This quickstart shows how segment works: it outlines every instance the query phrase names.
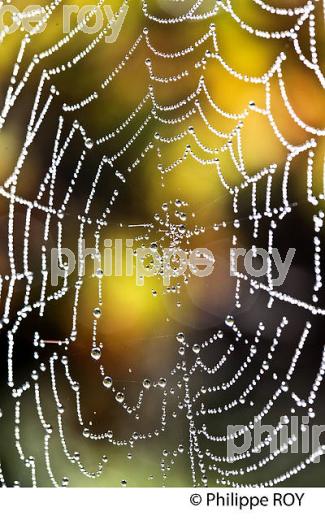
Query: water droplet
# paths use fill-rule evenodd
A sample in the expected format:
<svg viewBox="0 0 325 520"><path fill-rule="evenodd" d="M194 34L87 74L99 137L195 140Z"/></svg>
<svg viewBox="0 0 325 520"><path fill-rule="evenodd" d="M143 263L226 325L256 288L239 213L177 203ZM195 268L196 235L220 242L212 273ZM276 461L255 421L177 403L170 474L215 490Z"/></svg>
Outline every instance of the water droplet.
<svg viewBox="0 0 325 520"><path fill-rule="evenodd" d="M177 333L176 337L177 341L182 343L186 340L185 339L184 333L180 332L178 333Z"/></svg>
<svg viewBox="0 0 325 520"><path fill-rule="evenodd" d="M144 379L143 383L143 387L146 389L149 389L151 386L151 381L148 379Z"/></svg>
<svg viewBox="0 0 325 520"><path fill-rule="evenodd" d="M122 392L118 392L115 397L116 401L120 403L123 403L125 399L125 397L123 393Z"/></svg>
<svg viewBox="0 0 325 520"><path fill-rule="evenodd" d="M201 347L200 346L199 344L194 344L192 348L192 350L195 354L199 354L200 352Z"/></svg>
<svg viewBox="0 0 325 520"><path fill-rule="evenodd" d="M87 138L85 142L85 145L87 149L92 149L94 144L93 141L89 138Z"/></svg>
<svg viewBox="0 0 325 520"><path fill-rule="evenodd" d="M37 371L35 370L33 370L32 373L32 379L35 381L37 381L39 376L38 375Z"/></svg>
<svg viewBox="0 0 325 520"><path fill-rule="evenodd" d="M67 487L69 484L69 478L67 477L63 477L62 480L62 487Z"/></svg>
<svg viewBox="0 0 325 520"><path fill-rule="evenodd" d="M160 378L158 382L158 384L161 388L165 388L167 383L166 379L164 378Z"/></svg>
<svg viewBox="0 0 325 520"><path fill-rule="evenodd" d="M103 385L107 388L111 388L113 383L112 378L108 376L105 376L103 380Z"/></svg>
<svg viewBox="0 0 325 520"><path fill-rule="evenodd" d="M288 386L286 382L282 382L281 385L281 389L285 392L289 391L288 390Z"/></svg>
<svg viewBox="0 0 325 520"><path fill-rule="evenodd" d="M98 360L101 358L102 351L101 350L99 347L93 347L91 351L91 357L95 360L97 361Z"/></svg>
<svg viewBox="0 0 325 520"><path fill-rule="evenodd" d="M229 315L226 318L225 323L227 326L232 327L234 324L234 320L233 316Z"/></svg>
<svg viewBox="0 0 325 520"><path fill-rule="evenodd" d="M100 308L96 307L98 308L96 308L93 310L93 314L96 319L100 318L101 314L101 312Z"/></svg>
<svg viewBox="0 0 325 520"><path fill-rule="evenodd" d="M186 232L186 228L185 225L182 224L178 226L178 231L179 229L180 234L184 234Z"/></svg>

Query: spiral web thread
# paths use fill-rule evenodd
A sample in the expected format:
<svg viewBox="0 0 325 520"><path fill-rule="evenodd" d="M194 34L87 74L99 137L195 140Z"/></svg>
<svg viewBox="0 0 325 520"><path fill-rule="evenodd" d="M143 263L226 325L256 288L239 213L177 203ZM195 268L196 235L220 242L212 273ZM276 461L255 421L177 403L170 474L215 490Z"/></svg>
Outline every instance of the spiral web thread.
<svg viewBox="0 0 325 520"><path fill-rule="evenodd" d="M212 167L226 195L232 200L233 219L212 225L215 234L227 227L231 228L233 248L237 245L237 232L241 226L240 206L242 197L251 201L250 219L253 224L252 247L259 236L261 221L268 221L267 250L276 247L277 231L296 207L288 188L292 162L301 155L307 155L305 202L313 212L312 267L314 282L311 299L301 300L272 285L272 264L263 283L243 272L236 272L235 306L241 308L241 287L247 283L251 293L264 292L268 299L268 309L278 302L302 309L307 317L304 323L299 323L300 337L283 379L274 373L277 388L254 417L266 420L271 409L284 395L289 396L294 407L306 408L311 419L315 417L314 407L325 371L325 349L306 396L300 396L290 390L297 364L312 330L312 318L325 316L325 307L320 304L323 279L321 264L322 233L324 224L325 166L321 182L315 183L314 160L317 148L325 133L324 129L314 128L300 119L290 102L282 72L289 48L306 68L314 74L320 87L324 88L325 80L320 67L316 43L316 18L323 8L316 0L291 8L275 7L261 0L251 0L262 13L292 20L289 30L270 31L252 28L236 14L236 3L231 0L185 2L182 14L165 18L155 15L147 1L136 3L124 1L115 15L115 20L126 13L125 24L135 11L143 13L144 26L117 67L111 70L109 64L106 78L83 99L69 106L54 84L60 75L93 55L112 29L107 25L79 52L68 61L49 68L42 64L75 41L92 14L48 49L34 55L26 67L24 57L38 30L23 36L0 115L0 131L4 130L7 122L36 68L41 71L29 118L23 146L11 175L2 182L0 193L8 208L8 253L9 273L0 277L3 312L1 326L6 332L7 356L7 384L15 412L15 446L22 464L30 471L30 485L37 486L37 457L30 456L28 444L24 445L21 435L22 400L27 393L33 397L44 436L44 459L49 478L54 486L68 485L68 479L56 476L52 470L51 437L57 431L66 459L79 468L83 476L92 479L100 478L109 459L104 455L96 471L88 471L78 455L70 453L64 434L64 413L56 373L61 362L75 402L81 436L93 440L106 440L113 445L127 447L146 442L168 430L167 412L172 381L183 378L184 394L180 401L188 419L188 450L179 444L171 454L162 449L162 470L166 484L175 459L189 455L193 485L213 483L238 486L238 477L253 474L252 483L272 486L286 481L304 469L324 451L321 447L290 469L270 479L259 480L254 474L282 455L295 440L291 436L275 453L261 456L258 463L250 463L250 456L271 444L272 436L261 441L260 445L235 458L241 467L234 469L228 456L218 454L220 445L224 447L230 435L215 435L201 418L205 416L219 416L248 403L252 391L263 383L263 377L271 370L273 354L281 347L281 337L289 322L285 315L280 320L258 371L236 398L223 405L205 406L204 398L226 392L240 381L256 353L266 325L260 322L245 361L230 379L192 392L191 380L199 372L207 376L216 375L241 345L250 343L232 316L225 316L224 327L195 345L180 331L174 341L179 348L180 361L157 381L145 380L134 407L128 404L128 395L106 374L104 366L99 363L99 371L104 385L114 396L119 407L131 416L137 414L153 388L161 389L161 423L155 431L135 435L130 439L115 438L114 432L93 433L83 419L83 389L71 375L69 353L78 336L78 303L85 280L81 277L71 285L68 273L57 289L49 285L49 228L56 228L56 246L60 251L66 224L69 220L69 202L78 185L88 153L97 154L97 172L89 177L89 189L79 215L79 240L85 236L86 230L91 229L98 249L102 235L109 224L110 214L118 203L120 190L148 155L157 155L156 170L162 180L190 159L202 166ZM139 104L115 130L94 139L79 121L79 115L100 98L108 87L119 80L120 74L129 65L140 47L145 49L145 64L149 86ZM261 40L277 40L283 43L283 49L265 74L254 77L233 69L219 52L218 19L220 13L226 14L243 30ZM16 382L15 359L21 346L15 337L30 313L37 312L41 318L52 300L58 301L67 296L74 302L70 336L55 340L47 340L34 330L35 361L37 365L21 384ZM285 149L287 157L283 171L274 162L251 176L246 170L241 136L246 121L254 112L266 119L277 139ZM252 100L242 113L228 113L217 105L210 94L205 77L206 63L214 60L232 76L247 85L258 85L264 92L264 107ZM32 201L19 194L19 182L33 143L41 132L53 104L58 99L61 107L51 154L51 165L40 184L37 196ZM200 71L199 79L192 93L170 106L157 102L155 91L157 85L171 89L185 78L190 78L193 71L182 66L176 75L167 75L155 65L156 57L168 63L193 56L193 68ZM180 32L182 25L206 22L206 30L193 45L168 53L155 47L150 37L153 29L168 26ZM302 144L294 145L283 136L272 113L272 82L278 83L284 109L307 136ZM31 292L35 276L29 255L31 234L30 225L35 210L45 216L43 240L40 245L41 285L38 298ZM60 205L55 200L55 189L60 180L57 174L61 163L70 150L77 135L83 142L74 172ZM108 171L115 173L116 186L103 212L94 214L98 185ZM39 380L48 375L57 412L57 425L48 424L43 408ZM207 366L201 354L223 339L223 329L230 329L233 338L226 351L213 366ZM98 271L98 305L91 316L93 335L91 357L101 359L97 338L97 323L101 319L102 277ZM201 142L191 119L198 116L220 144L213 149ZM25 211L24 238L21 252L16 246L14 238L17 206ZM232 130L225 132L210 124L202 106L203 97L220 121L231 122ZM169 146L189 139L193 141L174 162L168 163ZM131 149L137 150L137 156L123 172L116 164ZM221 157L230 154L234 174L232 183L223 171ZM275 175L281 178L281 202L275 206L272 190ZM142 134L153 121L158 129L147 143L138 144ZM118 139L119 149L113 155L101 154L102 145ZM24 284L23 304L17 309L13 303L17 284ZM51 347L52 352L47 363L38 362L37 350ZM50 21L62 0L57 0L46 6L46 21ZM309 49L301 50L299 32L308 27ZM257 191L265 180L264 209L258 208ZM145 223L137 240L149 239L153 224ZM166 204L159 224L167 226L170 208ZM135 119L143 122L126 138L129 127ZM183 358L188 349L194 352L194 360L191 364ZM252 419L234 437L254 428ZM209 441L214 448L202 449L202 439ZM9 36L3 29L0 40L3 45ZM280 419L272 434L277 434L283 426ZM193 233L184 226L182 232L189 239ZM0 465L0 481L4 487L6 480ZM186 202L176 201L175 206L184 210ZM66 128L67 116L73 117L72 126ZM178 125L187 124L187 129L178 133ZM6 418L4 409L1 413L0 425ZM60 267L65 268L63 257Z"/></svg>

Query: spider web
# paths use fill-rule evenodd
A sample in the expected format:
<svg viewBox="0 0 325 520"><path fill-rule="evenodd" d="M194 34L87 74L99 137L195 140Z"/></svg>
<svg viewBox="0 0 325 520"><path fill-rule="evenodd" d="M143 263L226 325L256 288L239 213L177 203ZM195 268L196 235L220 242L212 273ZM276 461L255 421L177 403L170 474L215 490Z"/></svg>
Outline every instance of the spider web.
<svg viewBox="0 0 325 520"><path fill-rule="evenodd" d="M309 116L311 99L305 99L306 111L292 101L286 83L292 63L303 70L301 78L313 78L320 95L325 83L318 50L323 40L323 5L320 1L266 3L261 0L237 1L147 1L119 2L114 20L95 35L85 35L82 28L91 21L91 12L67 34L44 47L36 28L29 34L21 35L7 87L1 79L4 100L0 120L0 131L4 134L18 120L21 142L0 187L3 227L0 287L2 316L1 399L0 425L2 430L0 480L2 485L90 485L124 485L137 483L136 473L155 485L175 485L178 479L191 485L279 485L307 470L324 451L321 445L304 455L286 453L297 440L293 433L272 454L268 448L293 414L310 417L310 423L321 424L320 392L325 368L325 352L320 337L325 309L323 302L322 239L324 220L324 129L316 127ZM126 345L139 345L139 356L131 352L132 370L125 348L123 358L109 347L103 328L110 328L110 309L116 305L99 267L94 276L86 270L86 277L68 273L63 250L68 247L86 264L80 245L82 238L101 255L106 238L121 235L141 246L193 249L199 244L210 248L216 256L216 279L196 281L187 274L166 289L159 278L145 283L151 306L161 305L157 334L152 325L147 340L123 332ZM252 278L240 265L233 278L229 276L229 249L242 246L249 249L295 248L297 252L287 280L281 287L273 287L274 267L270 261L266 277ZM229 456L226 443L240 440L260 422L274 425L272 432L243 454ZM228 26L255 40L255 60L240 59L240 48L228 42L223 28ZM51 285L51 248L58 248L60 267L67 272L56 288ZM46 35L62 4L57 0L46 6ZM106 45L114 21L126 18L116 42ZM4 28L0 37L5 53L11 37ZM174 183L177 174L188 177L188 184ZM242 424L235 434L227 432L228 424ZM251 26L251 12L257 13L258 27ZM263 129L267 127L270 143L263 143ZM203 284L204 297L198 296L197 284Z"/></svg>

